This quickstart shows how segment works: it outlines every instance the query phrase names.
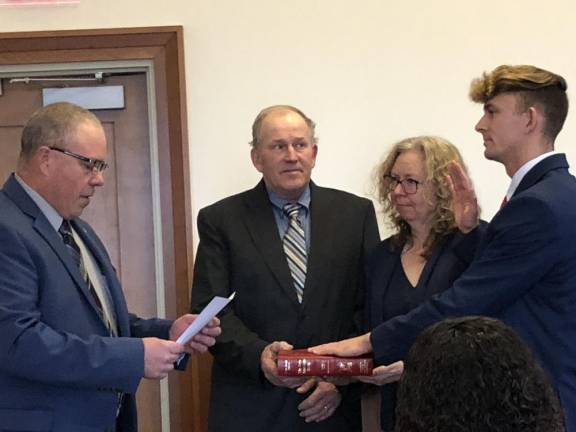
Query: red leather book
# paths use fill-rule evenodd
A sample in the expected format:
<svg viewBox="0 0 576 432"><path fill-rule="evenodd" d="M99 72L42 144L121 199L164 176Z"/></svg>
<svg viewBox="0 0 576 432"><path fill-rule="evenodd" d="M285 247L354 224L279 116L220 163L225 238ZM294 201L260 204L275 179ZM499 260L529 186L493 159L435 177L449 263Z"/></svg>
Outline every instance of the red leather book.
<svg viewBox="0 0 576 432"><path fill-rule="evenodd" d="M340 357L329 355L317 355L304 349L279 351L277 361L277 373L281 376L349 376L372 375L373 363L372 357L368 355L357 357Z"/></svg>

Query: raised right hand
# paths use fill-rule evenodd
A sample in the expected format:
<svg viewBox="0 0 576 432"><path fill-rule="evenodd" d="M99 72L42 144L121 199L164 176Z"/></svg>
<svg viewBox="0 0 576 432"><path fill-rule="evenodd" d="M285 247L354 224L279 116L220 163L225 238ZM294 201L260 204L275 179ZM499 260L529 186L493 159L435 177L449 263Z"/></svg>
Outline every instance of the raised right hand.
<svg viewBox="0 0 576 432"><path fill-rule="evenodd" d="M452 195L452 208L454 215L455 222L460 231L465 234L473 230L479 223L479 215L480 211L475 192L473 187L472 182L462 167L456 161L452 161L448 166L448 170L449 174L447 178L448 185Z"/></svg>

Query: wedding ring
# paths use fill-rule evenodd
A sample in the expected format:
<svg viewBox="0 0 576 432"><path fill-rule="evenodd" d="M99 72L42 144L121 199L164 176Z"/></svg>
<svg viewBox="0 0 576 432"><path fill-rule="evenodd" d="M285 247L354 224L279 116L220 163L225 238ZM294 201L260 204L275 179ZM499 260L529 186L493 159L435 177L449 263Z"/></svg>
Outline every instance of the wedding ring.
<svg viewBox="0 0 576 432"><path fill-rule="evenodd" d="M326 404L324 407L324 410L328 410L328 406Z"/></svg>

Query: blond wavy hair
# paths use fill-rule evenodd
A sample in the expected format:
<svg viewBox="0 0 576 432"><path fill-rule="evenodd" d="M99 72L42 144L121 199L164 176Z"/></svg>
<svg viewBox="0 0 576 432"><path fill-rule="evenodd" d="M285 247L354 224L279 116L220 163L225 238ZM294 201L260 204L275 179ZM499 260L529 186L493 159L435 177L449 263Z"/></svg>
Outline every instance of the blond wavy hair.
<svg viewBox="0 0 576 432"><path fill-rule="evenodd" d="M423 157L426 173L426 181L432 183L436 204L431 230L424 246L423 256L427 257L441 238L457 229L452 208L452 197L447 180L449 163L455 161L459 163L467 173L467 169L459 152L454 145L444 138L433 136L419 136L404 139L394 144L383 161L375 168L375 182L378 198L383 208L383 212L389 224L396 232L392 238L392 248L402 247L411 237L411 227L399 214L392 203L391 196L390 183L388 178L399 155L410 150L419 151ZM425 197L433 203L433 197Z"/></svg>
<svg viewBox="0 0 576 432"><path fill-rule="evenodd" d="M514 93L517 97L518 111L525 112L532 106L539 108L545 119L543 134L553 141L561 130L565 121L568 112L567 83L563 77L543 69L528 65L501 65L489 73L485 73L479 78L472 81L469 94L472 101L479 103L485 103L494 97L502 93Z"/></svg>

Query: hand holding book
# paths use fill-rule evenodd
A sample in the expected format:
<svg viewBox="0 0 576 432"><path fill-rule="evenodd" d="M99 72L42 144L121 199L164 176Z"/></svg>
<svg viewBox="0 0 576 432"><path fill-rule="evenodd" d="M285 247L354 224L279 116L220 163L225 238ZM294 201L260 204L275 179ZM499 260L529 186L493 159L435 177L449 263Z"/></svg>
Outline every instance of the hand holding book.
<svg viewBox="0 0 576 432"><path fill-rule="evenodd" d="M278 353L284 350L291 350L293 346L284 341L275 341L265 347L261 354L261 369L266 379L272 384L279 387L298 388L307 382L307 377L283 376L279 376L277 369L277 361Z"/></svg>
<svg viewBox="0 0 576 432"><path fill-rule="evenodd" d="M277 359L277 375L283 376L372 376L373 361L370 355L366 355L355 357L342 357L331 355L323 355L315 354L305 349L300 349L296 350L287 350L278 352Z"/></svg>

